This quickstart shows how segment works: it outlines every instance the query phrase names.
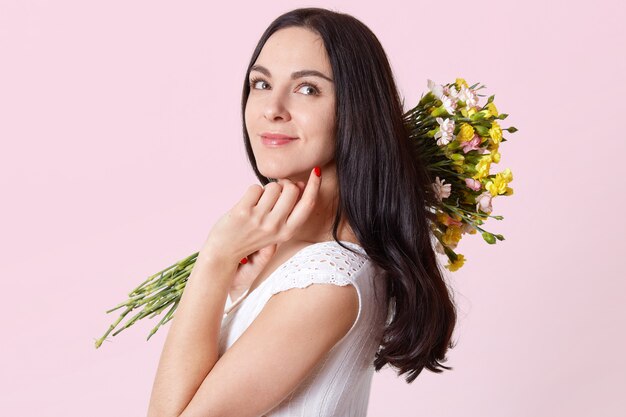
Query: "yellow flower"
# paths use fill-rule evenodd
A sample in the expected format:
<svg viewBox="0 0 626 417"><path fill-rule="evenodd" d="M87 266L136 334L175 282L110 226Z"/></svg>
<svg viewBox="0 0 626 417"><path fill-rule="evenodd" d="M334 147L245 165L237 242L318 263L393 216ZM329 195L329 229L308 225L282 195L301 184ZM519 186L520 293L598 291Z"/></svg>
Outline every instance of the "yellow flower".
<svg viewBox="0 0 626 417"><path fill-rule="evenodd" d="M446 213L442 212L438 212L437 215L437 221L447 226L453 225L456 226L460 226L461 217L455 214L451 216Z"/></svg>
<svg viewBox="0 0 626 417"><path fill-rule="evenodd" d="M442 212L437 212L437 213L436 217L438 222L445 224L448 221L449 217L446 213Z"/></svg>
<svg viewBox="0 0 626 417"><path fill-rule="evenodd" d="M466 81L462 78L456 78L455 83L458 87L459 89L463 86L465 86L466 88L470 88L469 87Z"/></svg>
<svg viewBox="0 0 626 417"><path fill-rule="evenodd" d="M459 134L457 136L460 142L465 142L470 141L473 137L475 132L473 127L469 124L467 123L463 123L460 128Z"/></svg>
<svg viewBox="0 0 626 417"><path fill-rule="evenodd" d="M491 115L495 117L499 114L497 109L493 102L489 102L486 107L490 114Z"/></svg>
<svg viewBox="0 0 626 417"><path fill-rule="evenodd" d="M472 107L468 110L467 111L467 115L463 114L465 118L466 117L470 117L476 113L478 111L473 107Z"/></svg>
<svg viewBox="0 0 626 417"><path fill-rule="evenodd" d="M454 248L460 240L462 235L462 231L460 227L453 225L447 227L445 234L442 236L442 240L445 245L449 247Z"/></svg>
<svg viewBox="0 0 626 417"><path fill-rule="evenodd" d="M455 271L462 267L464 264L465 260L464 255L461 254L457 254L457 258L455 262L450 262L445 266L451 271Z"/></svg>
<svg viewBox="0 0 626 417"><path fill-rule="evenodd" d="M504 192L506 188L506 183L505 183L500 179L498 182L495 178L493 181L489 181L485 184L485 188L494 196L504 193Z"/></svg>
<svg viewBox="0 0 626 417"><path fill-rule="evenodd" d="M497 152L491 152L492 161L495 163L499 163L501 155L500 154L500 153L496 151Z"/></svg>
<svg viewBox="0 0 626 417"><path fill-rule="evenodd" d="M508 168L507 168L501 173L507 182L512 182L513 180L513 176L511 170Z"/></svg>
<svg viewBox="0 0 626 417"><path fill-rule="evenodd" d="M493 142L497 144L501 142L502 136L502 131L497 121L492 121L492 126L489 130L489 134L492 139Z"/></svg>
<svg viewBox="0 0 626 417"><path fill-rule="evenodd" d="M511 172L508 168L504 171L496 174L495 178L485 184L485 188L494 196L504 194L510 189L507 182L512 181L512 176Z"/></svg>
<svg viewBox="0 0 626 417"><path fill-rule="evenodd" d="M489 175L490 165L492 161L490 156L492 155L488 154L483 156L482 156L476 166L476 173L472 178L479 180Z"/></svg>

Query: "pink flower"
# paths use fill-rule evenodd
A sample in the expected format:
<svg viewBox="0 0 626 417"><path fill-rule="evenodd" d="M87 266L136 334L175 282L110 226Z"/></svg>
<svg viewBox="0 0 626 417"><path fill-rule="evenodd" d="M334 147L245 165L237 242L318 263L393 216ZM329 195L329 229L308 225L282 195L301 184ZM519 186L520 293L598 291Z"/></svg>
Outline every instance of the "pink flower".
<svg viewBox="0 0 626 417"><path fill-rule="evenodd" d="M482 186L480 181L477 180L472 178L465 178L465 180L467 187L475 191L476 191L480 190Z"/></svg>
<svg viewBox="0 0 626 417"><path fill-rule="evenodd" d="M452 225L460 227L463 225L462 221L461 221L451 218L450 217L447 223L449 223L446 225Z"/></svg>
<svg viewBox="0 0 626 417"><path fill-rule="evenodd" d="M468 153L469 151L481 149L480 148L481 139L479 135L475 134L474 134L473 138L469 141L465 142L462 143L463 151L464 153Z"/></svg>

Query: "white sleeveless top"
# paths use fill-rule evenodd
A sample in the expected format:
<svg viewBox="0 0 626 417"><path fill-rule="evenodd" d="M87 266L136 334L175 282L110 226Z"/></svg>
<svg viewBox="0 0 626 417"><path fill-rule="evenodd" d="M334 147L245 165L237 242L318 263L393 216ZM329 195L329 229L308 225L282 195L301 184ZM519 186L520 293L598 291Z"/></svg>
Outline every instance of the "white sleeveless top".
<svg viewBox="0 0 626 417"><path fill-rule="evenodd" d="M301 384L278 405L264 416L271 417L362 417L366 416L372 379L374 371L373 361L380 344L387 316L385 272L371 261L362 247L351 242L341 241L346 246L355 250L356 254L344 248L333 240L309 245L298 251L287 261L280 266L248 295L247 291L226 309L222 322L219 347L219 358L234 343L258 315L272 295L291 288L304 288L312 284L331 284L343 286L351 284L356 288L359 299L359 310L356 320L346 335L324 357Z"/></svg>

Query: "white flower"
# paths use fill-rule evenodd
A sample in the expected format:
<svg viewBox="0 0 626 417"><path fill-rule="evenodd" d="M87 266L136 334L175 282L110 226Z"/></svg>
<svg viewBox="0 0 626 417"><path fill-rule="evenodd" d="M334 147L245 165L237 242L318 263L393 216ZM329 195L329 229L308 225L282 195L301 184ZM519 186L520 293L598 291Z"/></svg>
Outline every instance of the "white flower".
<svg viewBox="0 0 626 417"><path fill-rule="evenodd" d="M434 137L437 141L437 145L441 146L446 145L453 140L454 136L454 132L455 124L454 119L442 119L441 117L437 117L436 120L440 126L439 132L435 133Z"/></svg>
<svg viewBox="0 0 626 417"><path fill-rule="evenodd" d="M444 107L448 113L452 115L456 110L458 98L457 97L459 93L454 85L448 86L443 86L435 83L429 79L428 82L428 87L434 96L441 101Z"/></svg>
<svg viewBox="0 0 626 417"><path fill-rule="evenodd" d="M444 186L445 179L441 180L438 176L435 178L435 182L432 185L434 191L437 199L441 202L443 198L448 198L451 194L451 184L445 184Z"/></svg>
<svg viewBox="0 0 626 417"><path fill-rule="evenodd" d="M441 99L443 105L447 112L451 115L455 113L457 106L457 99L453 97L445 95L444 95Z"/></svg>
<svg viewBox="0 0 626 417"><path fill-rule="evenodd" d="M460 93L458 95L458 99L465 102L468 109L473 107L477 105L478 101L478 97L475 91L468 88L462 85Z"/></svg>
<svg viewBox="0 0 626 417"><path fill-rule="evenodd" d="M433 94L436 98L441 99L441 98L443 94L443 88L441 85L435 84L432 80L428 79L428 87L429 89Z"/></svg>
<svg viewBox="0 0 626 417"><path fill-rule="evenodd" d="M476 200L477 201L477 205L476 207L477 211L480 210L488 214L492 212L492 200L493 196L488 192L490 191L485 191L479 195Z"/></svg>
<svg viewBox="0 0 626 417"><path fill-rule="evenodd" d="M443 88L443 91L444 95L448 96L453 99L457 99L459 94L458 90L457 90L455 85L450 85L452 86L447 86Z"/></svg>

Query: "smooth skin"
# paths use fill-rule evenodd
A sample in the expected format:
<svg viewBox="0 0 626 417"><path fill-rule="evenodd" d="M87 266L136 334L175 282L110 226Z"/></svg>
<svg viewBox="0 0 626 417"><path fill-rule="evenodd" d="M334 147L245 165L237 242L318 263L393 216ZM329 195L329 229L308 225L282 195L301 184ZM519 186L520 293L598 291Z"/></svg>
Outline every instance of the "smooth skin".
<svg viewBox="0 0 626 417"><path fill-rule="evenodd" d="M334 121L328 123L329 103L334 103L334 94L327 84L326 96L308 96L312 89L301 86L305 79L290 79L291 72L306 69L316 69L332 78L327 56L318 35L301 28L284 28L272 34L256 62L270 70L273 78L260 85L271 87L251 91L246 110L246 122L259 168L265 176L280 179L278 183L250 186L238 203L213 226L201 250L188 281L165 341L151 395L148 416L257 417L269 412L292 392L352 326L358 314L358 295L353 285L314 284L302 289L294 288L272 296L257 317L236 342L219 358L218 343L226 298L234 283L245 286L250 276L254 276L253 289L284 261L308 244L331 240L330 230L337 190L333 155ZM263 148L258 134L265 131L296 135L299 139L283 148ZM357 243L348 227L342 226L338 238ZM241 266L239 260L246 255L253 261ZM321 166L321 177L314 175L313 166ZM240 272L244 267L249 271L245 275Z"/></svg>

